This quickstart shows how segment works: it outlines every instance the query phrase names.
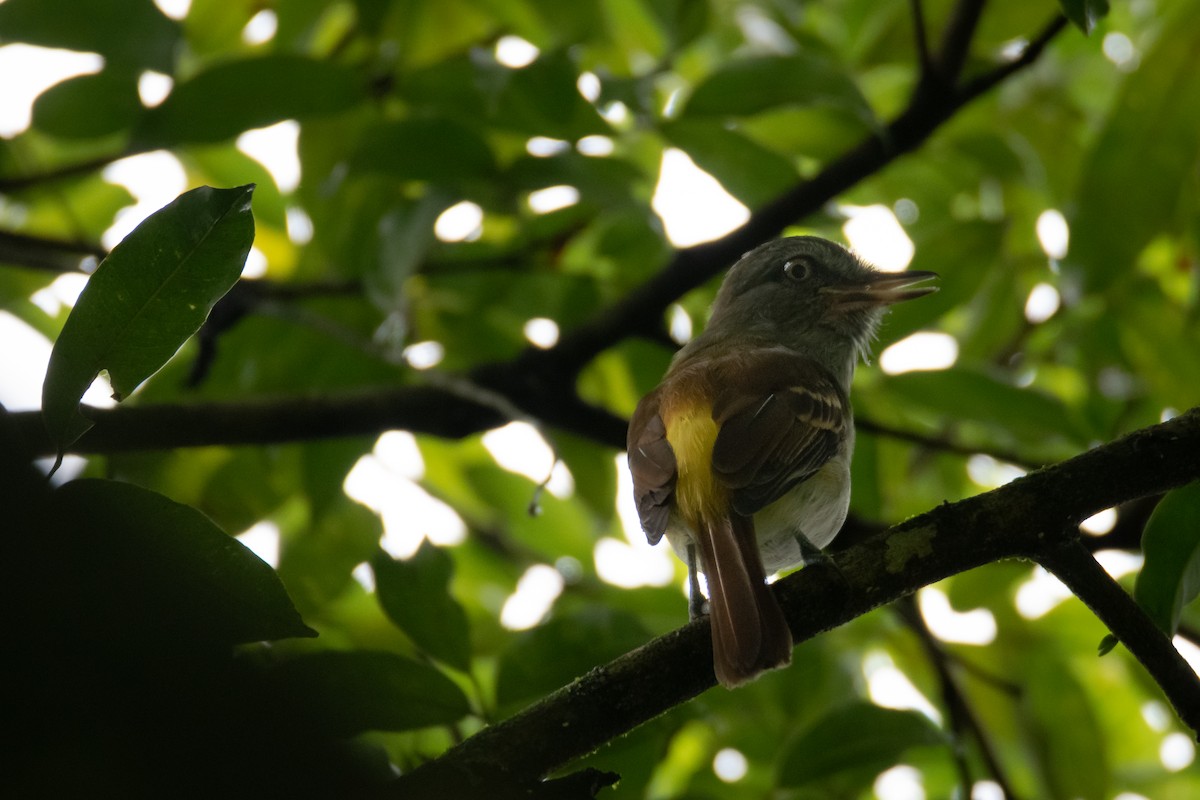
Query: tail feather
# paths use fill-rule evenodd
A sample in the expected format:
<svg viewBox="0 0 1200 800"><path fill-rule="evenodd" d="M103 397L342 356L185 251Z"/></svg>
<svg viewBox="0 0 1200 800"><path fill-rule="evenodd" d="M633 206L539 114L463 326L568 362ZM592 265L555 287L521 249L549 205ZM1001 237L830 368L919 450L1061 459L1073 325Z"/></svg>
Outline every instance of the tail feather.
<svg viewBox="0 0 1200 800"><path fill-rule="evenodd" d="M786 666L791 660L792 640L790 630L776 599L767 584L751 518L731 512L722 518L697 526L697 543L709 590L715 673L722 686L732 688L748 682L767 670Z"/></svg>

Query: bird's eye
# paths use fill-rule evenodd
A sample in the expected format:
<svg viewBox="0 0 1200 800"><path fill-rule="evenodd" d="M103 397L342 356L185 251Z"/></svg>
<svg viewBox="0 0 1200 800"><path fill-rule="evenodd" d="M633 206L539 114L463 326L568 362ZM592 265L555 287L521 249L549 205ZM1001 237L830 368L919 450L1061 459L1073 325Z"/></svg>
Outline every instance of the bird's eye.
<svg viewBox="0 0 1200 800"><path fill-rule="evenodd" d="M808 278L812 271L812 264L809 258L797 258L785 262L783 269L785 275L789 278L795 281L802 281Z"/></svg>

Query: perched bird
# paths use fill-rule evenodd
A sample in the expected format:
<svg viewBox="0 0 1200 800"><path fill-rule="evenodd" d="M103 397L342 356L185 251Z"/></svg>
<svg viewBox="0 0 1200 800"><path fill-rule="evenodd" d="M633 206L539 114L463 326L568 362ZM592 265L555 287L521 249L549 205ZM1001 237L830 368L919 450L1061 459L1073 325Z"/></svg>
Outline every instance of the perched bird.
<svg viewBox="0 0 1200 800"><path fill-rule="evenodd" d="M745 255L732 267L719 290L707 328L677 353L660 385L639 403L628 429L628 451L637 508L643 529L652 545L665 536L689 566L693 617L705 609L696 574L698 568L707 578L715 673L721 684L733 688L790 662L793 639L781 609L765 581L768 574L809 561L836 536L846 517L850 494L850 463L855 433L848 393L857 359L865 357L887 305L932 293L936 287L915 285L936 277L932 272L882 273L831 241L807 236L770 241Z"/></svg>

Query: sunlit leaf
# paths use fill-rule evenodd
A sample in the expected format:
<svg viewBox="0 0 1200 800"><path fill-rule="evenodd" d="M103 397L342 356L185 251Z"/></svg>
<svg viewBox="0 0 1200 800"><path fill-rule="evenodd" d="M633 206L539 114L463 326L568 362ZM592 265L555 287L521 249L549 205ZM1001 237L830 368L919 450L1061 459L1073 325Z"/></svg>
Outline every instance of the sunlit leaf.
<svg viewBox="0 0 1200 800"><path fill-rule="evenodd" d="M706 120L683 120L664 127L664 133L673 144L686 152L697 165L717 178L730 193L748 205L759 205L773 199L796 181L795 167L789 159L760 145L751 139L717 122Z"/></svg>
<svg viewBox="0 0 1200 800"><path fill-rule="evenodd" d="M903 754L911 748L944 744L947 738L928 718L915 711L903 711L879 707L868 703L851 703L826 714L789 743L783 756L779 779L780 786L797 787L816 785L833 778L848 779L858 785L867 785L884 769L899 762Z"/></svg>
<svg viewBox="0 0 1200 800"><path fill-rule="evenodd" d="M1013 386L983 371L960 367L945 370L924 372L911 372L889 377L884 385L886 391L924 408L962 420L972 420L1036 441L1048 438L1081 439L1079 427L1058 399L1045 393Z"/></svg>
<svg viewBox="0 0 1200 800"><path fill-rule="evenodd" d="M231 138L244 131L267 126L286 119L299 119L344 110L362 98L363 90L354 74L337 65L300 56L280 54L228 61L215 65L178 84L163 103L149 111L136 132L137 142L147 148L196 142L213 142Z"/></svg>
<svg viewBox="0 0 1200 800"><path fill-rule="evenodd" d="M8 0L0 5L0 43L26 42L43 46L98 53L115 64L152 69L169 74L173 71L176 49L181 38L179 24L164 15L152 0Z"/></svg>
<svg viewBox="0 0 1200 800"><path fill-rule="evenodd" d="M138 94L136 74L116 69L108 69L99 73L72 78L55 85L38 97L33 108L33 125L53 135L68 138L89 138L103 136L131 128L143 110Z"/></svg>
<svg viewBox="0 0 1200 800"><path fill-rule="evenodd" d="M1200 47L1200 7L1194 2L1177 5L1156 44L1142 56L1141 67L1126 77L1124 86L1084 164L1082 177L1076 196L1076 212L1070 217L1071 237L1067 262L1079 270L1088 288L1103 289L1131 271L1136 256L1157 233L1172 228L1180 199L1179 180L1196 162L1200 149L1195 133L1200 127L1200 105L1187 100L1200 95L1200 72L1196 71L1194 57Z"/></svg>
<svg viewBox="0 0 1200 800"><path fill-rule="evenodd" d="M1037 657L1028 665L1020 709L1034 746L1034 757L1052 796L1099 800L1108 796L1109 771L1107 747L1086 691L1068 665L1047 652ZM1088 769L1079 769L1079 764L1088 764Z"/></svg>
<svg viewBox="0 0 1200 800"><path fill-rule="evenodd" d="M1168 493L1156 506L1143 532L1142 545L1145 561L1135 586L1135 598L1165 634L1173 635L1177 629L1182 609L1200 595L1200 481Z"/></svg>

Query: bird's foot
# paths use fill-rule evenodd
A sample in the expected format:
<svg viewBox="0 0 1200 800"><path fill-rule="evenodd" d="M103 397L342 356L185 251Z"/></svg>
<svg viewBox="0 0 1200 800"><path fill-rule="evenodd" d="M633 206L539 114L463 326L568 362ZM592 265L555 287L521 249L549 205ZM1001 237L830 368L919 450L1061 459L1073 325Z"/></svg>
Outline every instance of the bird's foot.
<svg viewBox="0 0 1200 800"><path fill-rule="evenodd" d="M814 545L802 534L797 534L796 539L799 546L805 567L812 566L818 566L832 571L848 589L851 585L848 579L834 559L822 550Z"/></svg>

